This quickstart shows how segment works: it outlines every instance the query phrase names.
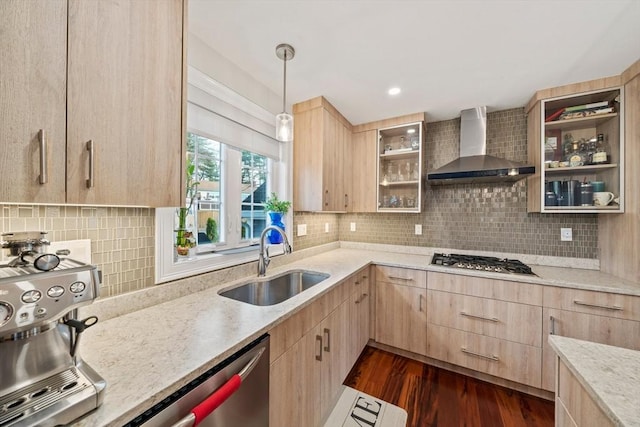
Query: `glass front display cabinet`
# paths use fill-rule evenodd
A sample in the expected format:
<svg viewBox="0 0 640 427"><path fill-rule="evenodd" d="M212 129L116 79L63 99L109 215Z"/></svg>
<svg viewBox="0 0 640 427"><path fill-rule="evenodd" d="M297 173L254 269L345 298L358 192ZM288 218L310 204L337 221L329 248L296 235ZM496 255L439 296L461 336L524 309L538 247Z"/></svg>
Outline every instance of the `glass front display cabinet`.
<svg viewBox="0 0 640 427"><path fill-rule="evenodd" d="M624 140L623 88L615 88L607 90L603 90L542 100L540 104L541 139L537 148L540 152L541 165L537 165L541 171L540 211L548 213L617 213L624 212Z"/></svg>
<svg viewBox="0 0 640 427"><path fill-rule="evenodd" d="M377 199L377 212L396 212L417 213L421 211L421 200L423 129L423 121L378 130L378 163L377 180L378 184Z"/></svg>

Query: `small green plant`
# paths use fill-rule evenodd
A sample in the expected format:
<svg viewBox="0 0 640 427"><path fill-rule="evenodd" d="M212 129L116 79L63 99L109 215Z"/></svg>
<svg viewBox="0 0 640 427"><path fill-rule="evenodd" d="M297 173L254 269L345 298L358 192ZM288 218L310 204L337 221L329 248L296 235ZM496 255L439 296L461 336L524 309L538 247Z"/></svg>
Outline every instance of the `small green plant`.
<svg viewBox="0 0 640 427"><path fill-rule="evenodd" d="M197 188L200 182L195 180L195 164L188 157L185 170L186 174L186 196L188 200L188 206L184 207L179 207L177 211L178 219L178 229L176 233L176 245L179 254L183 255L183 253L187 248L195 247L196 243L192 233L186 230L186 220L189 212L197 196Z"/></svg>
<svg viewBox="0 0 640 427"><path fill-rule="evenodd" d="M279 200L275 192L272 192L270 196L267 199L264 205L265 209L270 212L277 212L285 214L287 213L291 205L291 201L285 201Z"/></svg>
<svg viewBox="0 0 640 427"><path fill-rule="evenodd" d="M219 238L217 226L217 222L212 218L208 218L206 224L206 234L208 238L211 242L217 242Z"/></svg>

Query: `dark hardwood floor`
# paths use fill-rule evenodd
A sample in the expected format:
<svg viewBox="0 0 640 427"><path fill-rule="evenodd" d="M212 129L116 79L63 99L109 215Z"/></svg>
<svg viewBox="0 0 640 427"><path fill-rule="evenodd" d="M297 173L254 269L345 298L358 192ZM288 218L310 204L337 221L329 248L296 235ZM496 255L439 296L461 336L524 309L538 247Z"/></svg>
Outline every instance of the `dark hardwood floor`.
<svg viewBox="0 0 640 427"><path fill-rule="evenodd" d="M442 369L371 347L367 346L346 379L344 384L405 409L408 414L407 427L554 427L554 403L549 401Z"/></svg>

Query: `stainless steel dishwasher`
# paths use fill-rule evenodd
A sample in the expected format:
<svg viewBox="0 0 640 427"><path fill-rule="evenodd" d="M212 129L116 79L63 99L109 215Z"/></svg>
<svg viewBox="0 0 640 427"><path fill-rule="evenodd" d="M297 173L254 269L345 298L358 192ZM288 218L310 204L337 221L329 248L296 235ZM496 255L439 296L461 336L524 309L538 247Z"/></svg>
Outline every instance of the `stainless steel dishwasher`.
<svg viewBox="0 0 640 427"><path fill-rule="evenodd" d="M126 424L127 427L141 426L148 427L183 427L187 426L222 427L269 427L269 336L265 334L230 357Z"/></svg>

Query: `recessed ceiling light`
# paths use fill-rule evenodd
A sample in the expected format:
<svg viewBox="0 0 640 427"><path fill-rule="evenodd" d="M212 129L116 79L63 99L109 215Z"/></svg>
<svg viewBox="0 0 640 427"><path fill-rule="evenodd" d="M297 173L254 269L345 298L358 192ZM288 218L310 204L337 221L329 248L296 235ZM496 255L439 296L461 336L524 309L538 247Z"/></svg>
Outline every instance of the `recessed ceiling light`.
<svg viewBox="0 0 640 427"><path fill-rule="evenodd" d="M412 134L415 133L416 130L412 128L408 129L407 132L408 134Z"/></svg>
<svg viewBox="0 0 640 427"><path fill-rule="evenodd" d="M401 89L397 87L393 87L388 90L388 94L391 95L398 95L401 91Z"/></svg>

